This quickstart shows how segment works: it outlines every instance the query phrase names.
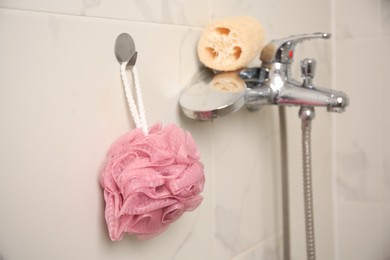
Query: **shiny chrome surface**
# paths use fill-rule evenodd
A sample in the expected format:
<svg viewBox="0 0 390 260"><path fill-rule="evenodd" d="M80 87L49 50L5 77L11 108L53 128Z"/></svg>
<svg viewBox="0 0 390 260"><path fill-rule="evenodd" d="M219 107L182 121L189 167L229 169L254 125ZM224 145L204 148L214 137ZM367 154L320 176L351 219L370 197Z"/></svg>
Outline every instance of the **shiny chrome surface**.
<svg viewBox="0 0 390 260"><path fill-rule="evenodd" d="M312 81L315 75L316 64L316 60L314 59L305 59L301 61L301 73L304 81L303 83L303 87L309 87L312 85Z"/></svg>
<svg viewBox="0 0 390 260"><path fill-rule="evenodd" d="M245 84L242 80L242 90L237 92L230 92L222 91L213 87L213 80L215 77L214 71L204 68L194 77L189 87L184 90L180 98L179 103L185 115L190 118L200 120L208 120L231 113L239 109L245 105L245 99L244 99L246 88ZM219 74L229 78L229 73Z"/></svg>
<svg viewBox="0 0 390 260"><path fill-rule="evenodd" d="M276 63L274 62L283 63L291 63L293 60L294 50L297 44L307 40L316 39L329 39L331 35L328 33L311 33L309 34L294 35L285 38L279 39L274 40L267 44L262 50L260 58L263 63Z"/></svg>
<svg viewBox="0 0 390 260"><path fill-rule="evenodd" d="M312 173L311 145L311 126L312 118L308 117L302 117L302 122L301 126L302 130L302 140L303 178L304 200L305 231L306 243L306 248L307 260L316 260L316 250L314 216L313 194ZM300 110L309 111L314 108L304 108Z"/></svg>
<svg viewBox="0 0 390 260"><path fill-rule="evenodd" d="M267 44L262 51L260 57L262 63L260 68L251 68L242 70L237 73L245 83L246 87L245 91L231 93L225 92L217 91L210 86L211 80L221 74L208 69L204 69L199 73L201 80L193 81L190 87L183 91L180 101L180 105L186 116L195 119L206 120L215 118L235 111L245 105L249 110L258 110L262 105L269 104L279 105L310 106L315 106L326 107L329 112L345 112L345 107L349 105L349 98L344 92L319 87L314 85L312 81L315 74L316 62L312 59L306 59L301 62L301 69L303 78L302 82L292 78L291 68L296 44L304 41L314 39L326 39L330 38L330 34L324 33L314 33L292 36L281 39L274 40ZM202 74L207 74L207 76L202 78Z"/></svg>
<svg viewBox="0 0 390 260"><path fill-rule="evenodd" d="M301 118L303 120L311 120L315 118L315 112L314 107L310 106L309 107L305 106L302 106L299 111L299 118Z"/></svg>
<svg viewBox="0 0 390 260"><path fill-rule="evenodd" d="M126 33L122 33L117 37L115 45L115 55L117 59L117 60L120 64L125 63L127 63L127 67L135 65L137 57L137 54L134 41L132 37L128 34Z"/></svg>
<svg viewBox="0 0 390 260"><path fill-rule="evenodd" d="M303 175L304 199L305 225L306 244L307 260L316 260L315 228L314 223L313 194L312 182L311 151L311 122L315 116L315 110L313 106L300 106L299 115L302 121L302 141ZM303 81L302 88L311 89L313 88L312 81L314 77L315 73L316 61L313 59L305 59L301 61L301 70Z"/></svg>
<svg viewBox="0 0 390 260"><path fill-rule="evenodd" d="M264 48L261 54L262 65L258 72L248 71L241 72L242 77L247 77L246 81L247 85L250 89L247 94L248 105L250 105L252 109L264 103L264 88L270 88L270 94L267 100L269 104L284 105L311 106L320 106L327 107L328 111L333 112L343 112L349 103L349 99L345 93L315 86L312 81L315 74L316 62L312 59L304 59L301 63L301 68L303 79L303 83L292 78L291 73L291 69L295 48L297 44L303 41L313 39L326 39L330 38L330 34L322 33L315 33L313 34L305 34L297 36L292 36L282 39L272 41L268 44ZM256 96L262 96L257 99Z"/></svg>

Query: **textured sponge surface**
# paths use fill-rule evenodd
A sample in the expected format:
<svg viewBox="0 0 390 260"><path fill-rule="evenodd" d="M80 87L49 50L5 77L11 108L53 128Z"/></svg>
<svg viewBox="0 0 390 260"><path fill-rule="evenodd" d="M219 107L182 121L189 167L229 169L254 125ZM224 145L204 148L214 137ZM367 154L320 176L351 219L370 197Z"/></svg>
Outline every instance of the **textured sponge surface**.
<svg viewBox="0 0 390 260"><path fill-rule="evenodd" d="M247 16L238 16L222 20L216 21L205 28L200 38L198 45L198 55L201 62L207 67L221 71L231 71L247 66L257 55L258 57L263 46L264 30L260 23L254 18Z"/></svg>

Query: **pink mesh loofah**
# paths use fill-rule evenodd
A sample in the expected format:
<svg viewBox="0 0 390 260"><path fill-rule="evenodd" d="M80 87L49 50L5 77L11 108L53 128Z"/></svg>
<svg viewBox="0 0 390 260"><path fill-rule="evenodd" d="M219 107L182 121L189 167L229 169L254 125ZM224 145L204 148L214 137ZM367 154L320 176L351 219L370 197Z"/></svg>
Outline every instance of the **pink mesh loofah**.
<svg viewBox="0 0 390 260"><path fill-rule="evenodd" d="M173 124L168 125L164 128L158 124L150 128L148 136L144 134L140 128L135 129L126 134L113 143L107 154L107 159L100 180L101 185L104 190L104 198L106 203L105 216L111 240L121 240L124 233L134 234L141 239L145 239L155 236L168 228L169 224L175 221L186 211L191 211L198 207L202 200L200 193L203 189L205 180L203 168L195 143L191 135Z"/></svg>

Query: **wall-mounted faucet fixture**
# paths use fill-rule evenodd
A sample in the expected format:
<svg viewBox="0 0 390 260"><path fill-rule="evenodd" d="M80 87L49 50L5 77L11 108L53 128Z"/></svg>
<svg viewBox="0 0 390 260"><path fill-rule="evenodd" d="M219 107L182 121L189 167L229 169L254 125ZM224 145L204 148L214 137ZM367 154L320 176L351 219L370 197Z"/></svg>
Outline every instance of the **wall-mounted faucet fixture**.
<svg viewBox="0 0 390 260"><path fill-rule="evenodd" d="M313 205L311 161L311 122L315 115L314 106L326 107L328 112L344 112L349 103L348 96L342 92L318 87L313 84L313 79L315 75L316 61L312 59L303 59L300 64L303 82L297 80L292 77L292 66L295 48L297 44L303 41L314 39L329 39L331 34L323 33L313 33L287 37L271 41L263 49L260 55L261 67L249 68L234 72L216 72L206 68L202 69L193 79L191 85L183 91L179 102L183 112L189 118L200 120L208 120L234 112L244 106L250 110L257 110L262 106L268 104L279 105L281 133L282 175L283 233L283 260L290 260L290 242L288 168L287 161L287 142L285 118L285 106L300 106L299 115L302 121L303 175L306 242L307 260L316 260Z"/></svg>
<svg viewBox="0 0 390 260"><path fill-rule="evenodd" d="M327 107L328 111L333 112L343 112L349 103L347 95L342 92L318 87L312 84L316 65L315 60L304 59L301 63L303 82L298 81L292 77L291 67L293 62L294 53L296 45L303 41L313 39L326 39L330 38L330 34L322 33L313 33L287 37L282 39L274 40L267 44L263 49L260 56L261 63L261 67L245 69L237 72L244 82L246 87L242 91L234 92L221 91L213 87L211 83L213 78L216 74L212 71L208 69L201 70L197 77L193 79L191 86L184 91L180 99L180 105L185 115L191 118L201 120L207 120L233 112L244 106L251 110L255 110L266 104L305 106L320 106ZM229 73L221 72L226 75Z"/></svg>

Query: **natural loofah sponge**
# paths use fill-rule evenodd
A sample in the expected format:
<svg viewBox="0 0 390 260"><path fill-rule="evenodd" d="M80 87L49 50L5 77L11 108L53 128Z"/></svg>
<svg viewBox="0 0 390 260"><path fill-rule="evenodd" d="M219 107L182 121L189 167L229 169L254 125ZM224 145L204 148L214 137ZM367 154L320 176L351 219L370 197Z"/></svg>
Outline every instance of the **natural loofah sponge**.
<svg viewBox="0 0 390 260"><path fill-rule="evenodd" d="M205 28L200 38L198 45L198 55L201 62L207 67L221 71L232 71L244 67L250 63L255 57L259 55L263 45L264 31L260 23L254 18L247 16L238 16L214 22Z"/></svg>
<svg viewBox="0 0 390 260"><path fill-rule="evenodd" d="M233 71L234 72L226 72L220 73L215 75L210 83L210 86L220 91L225 92L238 92L243 91L246 87L246 85L243 79L241 79L237 72Z"/></svg>

